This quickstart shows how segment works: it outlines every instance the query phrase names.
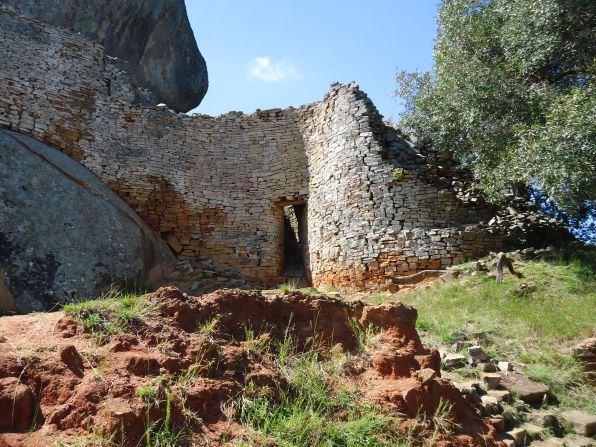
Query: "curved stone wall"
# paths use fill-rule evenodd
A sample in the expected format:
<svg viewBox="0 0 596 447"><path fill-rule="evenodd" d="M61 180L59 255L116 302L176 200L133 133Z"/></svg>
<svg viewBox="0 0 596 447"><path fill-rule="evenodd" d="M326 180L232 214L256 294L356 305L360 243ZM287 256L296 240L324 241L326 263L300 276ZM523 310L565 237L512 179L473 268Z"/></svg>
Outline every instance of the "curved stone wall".
<svg viewBox="0 0 596 447"><path fill-rule="evenodd" d="M335 84L322 101L295 109L259 111L249 116L235 111L218 117L179 114L153 105L149 95L132 87L127 74L112 64L100 46L68 32L5 12L0 13L0 126L25 133L64 151L93 171L167 241L179 257L201 267L273 285L283 280L283 204L307 201L307 261L313 285L359 288L383 286L392 276L411 274L421 269L440 268L501 247L506 236L484 225L497 211L466 190L467 176L452 165L448 158L414 142L385 124L372 103L355 84Z"/></svg>

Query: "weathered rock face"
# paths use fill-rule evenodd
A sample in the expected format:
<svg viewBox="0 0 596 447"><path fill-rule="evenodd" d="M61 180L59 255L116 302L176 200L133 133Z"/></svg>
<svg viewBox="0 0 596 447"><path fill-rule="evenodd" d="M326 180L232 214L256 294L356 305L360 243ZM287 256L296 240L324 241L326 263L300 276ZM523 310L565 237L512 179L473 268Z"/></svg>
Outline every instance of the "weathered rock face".
<svg viewBox="0 0 596 447"><path fill-rule="evenodd" d="M6 4L16 9L19 13L56 26L74 30L103 45L108 55L127 60L133 68L135 78L140 85L152 91L157 102L164 102L177 111L185 112L198 105L206 93L208 86L208 77L206 64L198 48L187 17L184 0L155 0L149 1L121 0L0 0L0 4Z"/></svg>
<svg viewBox="0 0 596 447"><path fill-rule="evenodd" d="M127 205L92 173L72 159L52 148L28 137L10 131L0 130L0 292L2 309L23 312L51 309L55 304L78 298L93 297L116 282L126 281L139 284L155 283L172 268L173 258L165 243L155 235Z"/></svg>

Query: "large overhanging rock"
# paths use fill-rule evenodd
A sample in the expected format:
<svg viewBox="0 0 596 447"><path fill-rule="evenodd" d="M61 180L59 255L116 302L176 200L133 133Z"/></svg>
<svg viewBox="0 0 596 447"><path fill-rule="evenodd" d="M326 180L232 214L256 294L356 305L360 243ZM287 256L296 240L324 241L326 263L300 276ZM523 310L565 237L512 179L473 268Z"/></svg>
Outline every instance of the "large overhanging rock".
<svg viewBox="0 0 596 447"><path fill-rule="evenodd" d="M205 95L208 87L208 77L206 64L198 48L187 17L184 0L154 0L148 1L128 0L0 0L0 4L10 5L21 14L47 23L76 31L102 44L105 48L107 54L128 61L139 85L148 89L153 93L156 101L165 103L176 111L185 112L197 106Z"/></svg>
<svg viewBox="0 0 596 447"><path fill-rule="evenodd" d="M172 269L173 256L163 241L157 237L125 203L93 174L80 164L56 150L35 140L10 131L0 130L0 308L5 311L27 312L50 309L56 305L78 298L92 298L108 288L114 283L149 284L157 282Z"/></svg>

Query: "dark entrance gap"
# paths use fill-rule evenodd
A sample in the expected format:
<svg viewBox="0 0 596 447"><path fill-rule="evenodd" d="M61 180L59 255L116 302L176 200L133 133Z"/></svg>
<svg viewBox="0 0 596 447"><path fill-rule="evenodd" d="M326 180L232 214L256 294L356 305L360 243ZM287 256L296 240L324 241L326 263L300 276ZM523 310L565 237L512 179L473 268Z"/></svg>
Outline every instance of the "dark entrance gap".
<svg viewBox="0 0 596 447"><path fill-rule="evenodd" d="M297 287L306 287L310 286L308 267L305 257L307 256L306 206L305 202L283 206L284 224L283 257L283 275L286 281L295 283Z"/></svg>

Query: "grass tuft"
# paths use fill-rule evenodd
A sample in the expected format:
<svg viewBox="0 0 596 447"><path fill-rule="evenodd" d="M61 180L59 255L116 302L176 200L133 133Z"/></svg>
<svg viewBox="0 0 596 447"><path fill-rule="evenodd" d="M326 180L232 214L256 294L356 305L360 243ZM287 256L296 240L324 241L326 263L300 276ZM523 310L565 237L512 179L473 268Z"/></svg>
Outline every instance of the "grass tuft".
<svg viewBox="0 0 596 447"><path fill-rule="evenodd" d="M66 314L70 315L82 324L84 331L90 334L100 344L106 344L112 336L129 332L134 326L139 325L146 316L150 314L153 308L146 295L128 292L116 289L112 289L95 300L83 301L66 304L63 309Z"/></svg>

